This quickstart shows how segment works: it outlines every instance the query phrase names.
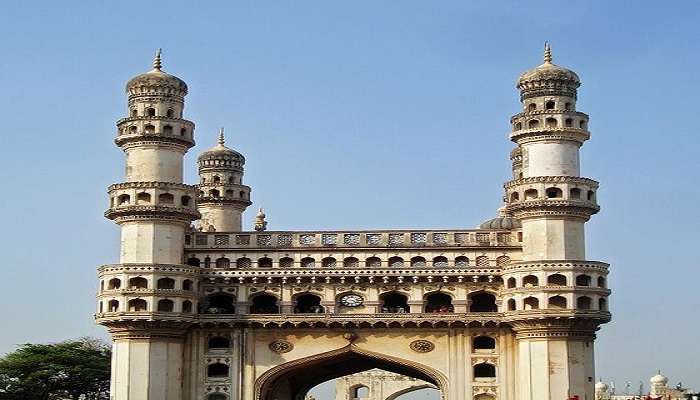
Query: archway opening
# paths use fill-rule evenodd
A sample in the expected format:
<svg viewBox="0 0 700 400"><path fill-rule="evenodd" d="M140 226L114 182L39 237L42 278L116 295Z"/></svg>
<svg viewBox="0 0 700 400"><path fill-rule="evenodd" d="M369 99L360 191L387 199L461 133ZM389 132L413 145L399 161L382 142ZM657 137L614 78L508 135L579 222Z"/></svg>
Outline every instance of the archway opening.
<svg viewBox="0 0 700 400"><path fill-rule="evenodd" d="M307 293L301 295L296 298L296 304L294 308L294 313L323 313L324 310L320 303L321 303L321 298L313 294Z"/></svg>
<svg viewBox="0 0 700 400"><path fill-rule="evenodd" d="M206 300L206 305L204 308L204 312L210 314L235 314L234 297L226 294L215 294L210 296Z"/></svg>
<svg viewBox="0 0 700 400"><path fill-rule="evenodd" d="M454 312L454 308L452 304L452 299L449 295L440 292L436 292L426 296L425 312L430 313L449 313Z"/></svg>
<svg viewBox="0 0 700 400"><path fill-rule="evenodd" d="M410 312L410 308L408 304L408 299L406 295L396 292L390 292L380 295L379 297L381 304L380 312L385 313L406 313Z"/></svg>
<svg viewBox="0 0 700 400"><path fill-rule="evenodd" d="M279 312L278 300L275 296L268 294L260 294L252 298L252 303L250 309L250 314L278 314Z"/></svg>

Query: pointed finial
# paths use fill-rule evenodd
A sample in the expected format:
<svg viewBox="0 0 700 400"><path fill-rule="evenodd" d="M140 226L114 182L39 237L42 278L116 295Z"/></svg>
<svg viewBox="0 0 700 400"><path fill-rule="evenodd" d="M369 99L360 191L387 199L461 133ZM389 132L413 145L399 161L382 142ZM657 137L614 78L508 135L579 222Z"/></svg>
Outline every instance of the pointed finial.
<svg viewBox="0 0 700 400"><path fill-rule="evenodd" d="M552 60L551 48L548 42L545 42L544 49L544 62L545 64L549 64L553 61Z"/></svg>
<svg viewBox="0 0 700 400"><path fill-rule="evenodd" d="M267 228L267 223L265 220L266 215L264 212L263 208L259 208L255 221L254 230L259 231L265 231Z"/></svg>
<svg viewBox="0 0 700 400"><path fill-rule="evenodd" d="M161 61L161 48L157 49L153 63L153 69L156 70L160 71L162 66Z"/></svg>
<svg viewBox="0 0 700 400"><path fill-rule="evenodd" d="M223 146L225 142L224 133L224 129L222 126L220 129L218 140L218 144L222 146Z"/></svg>

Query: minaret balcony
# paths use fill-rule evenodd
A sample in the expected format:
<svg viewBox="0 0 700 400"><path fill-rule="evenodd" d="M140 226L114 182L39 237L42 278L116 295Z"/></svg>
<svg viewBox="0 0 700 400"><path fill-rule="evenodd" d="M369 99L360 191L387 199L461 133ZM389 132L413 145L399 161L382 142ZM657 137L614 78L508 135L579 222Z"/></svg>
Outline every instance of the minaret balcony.
<svg viewBox="0 0 700 400"><path fill-rule="evenodd" d="M113 220L118 223L127 221L146 220L171 220L180 221L186 223L199 219L201 216L199 212L191 207L179 206L153 205L126 205L122 204L107 210L104 214L106 218Z"/></svg>
<svg viewBox="0 0 700 400"><path fill-rule="evenodd" d="M509 136L512 141L521 145L527 143L550 140L572 141L581 144L589 139L590 139L590 133L586 128L572 127L554 127L539 126L535 127L526 127L509 132Z"/></svg>

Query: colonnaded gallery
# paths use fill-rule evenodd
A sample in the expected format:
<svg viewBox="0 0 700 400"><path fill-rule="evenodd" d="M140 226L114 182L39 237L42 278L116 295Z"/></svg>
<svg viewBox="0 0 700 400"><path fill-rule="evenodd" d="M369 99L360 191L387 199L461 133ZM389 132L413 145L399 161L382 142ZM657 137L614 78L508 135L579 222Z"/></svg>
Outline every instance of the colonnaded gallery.
<svg viewBox="0 0 700 400"><path fill-rule="evenodd" d="M260 209L253 230L242 230L242 214L251 204L251 188L243 183L245 157L224 144L223 131L214 147L198 156L199 182L195 185L183 184L183 157L194 144L194 123L183 117L186 82L163 71L159 53L151 70L127 82L127 116L117 122L116 144L126 153L125 181L109 186L109 209L104 214L121 228L120 262L100 267L96 318L113 336L111 396L113 400L303 400L313 386L338 377L338 399L374 399L372 371L384 370L415 384L381 396L389 400L416 387L435 387L444 400L553 400L594 398L594 340L599 326L611 319L608 310L607 263L586 260L584 225L598 210L596 181L580 176L579 149L590 136L587 114L576 110L578 77L573 71L553 64L551 50L546 45L543 64L523 73L517 81L522 109L511 118L512 179L504 184L504 207L476 229L447 229L300 231L270 231Z"/></svg>

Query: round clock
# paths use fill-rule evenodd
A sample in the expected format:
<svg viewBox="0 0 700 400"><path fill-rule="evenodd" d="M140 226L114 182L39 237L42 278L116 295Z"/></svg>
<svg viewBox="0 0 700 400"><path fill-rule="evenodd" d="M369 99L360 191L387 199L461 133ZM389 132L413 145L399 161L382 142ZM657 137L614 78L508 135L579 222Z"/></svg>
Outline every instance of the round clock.
<svg viewBox="0 0 700 400"><path fill-rule="evenodd" d="M360 296L356 294L347 294L349 295L344 295L340 300L341 304L348 307L357 307L363 304L363 298Z"/></svg>

